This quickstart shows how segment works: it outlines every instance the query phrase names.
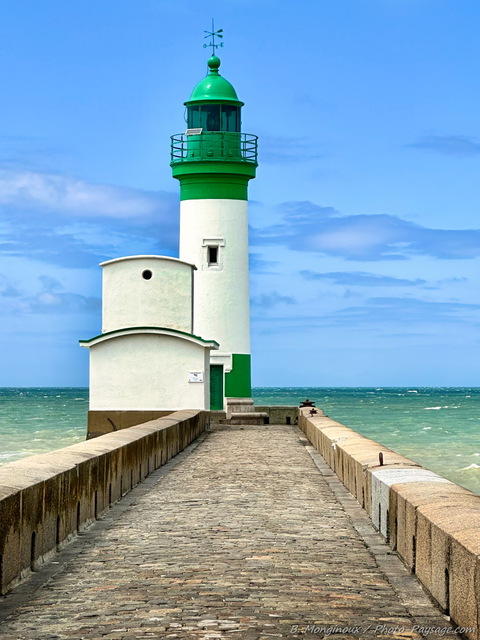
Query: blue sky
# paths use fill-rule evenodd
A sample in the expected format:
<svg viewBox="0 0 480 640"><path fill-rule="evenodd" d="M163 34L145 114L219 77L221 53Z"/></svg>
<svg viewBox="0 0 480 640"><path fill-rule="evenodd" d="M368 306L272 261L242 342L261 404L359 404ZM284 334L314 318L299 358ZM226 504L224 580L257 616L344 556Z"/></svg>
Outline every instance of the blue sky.
<svg viewBox="0 0 480 640"><path fill-rule="evenodd" d="M480 3L476 0L263 0L194 1L190 0L41 0L0 0L0 310L1 386L87 386L88 354L77 342L101 332L101 270L97 263L108 258L145 253L178 255L178 186L169 167L169 136L184 131L183 103L207 69L203 35L213 18L225 34L221 70L244 102L243 131L260 136L260 167L250 189L253 384L257 386L478 386L480 382L480 240L479 205Z"/></svg>

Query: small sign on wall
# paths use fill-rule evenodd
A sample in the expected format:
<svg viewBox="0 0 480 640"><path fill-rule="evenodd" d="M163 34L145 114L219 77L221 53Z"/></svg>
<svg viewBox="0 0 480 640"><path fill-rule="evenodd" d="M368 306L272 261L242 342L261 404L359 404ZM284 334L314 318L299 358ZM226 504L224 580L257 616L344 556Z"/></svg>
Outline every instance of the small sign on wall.
<svg viewBox="0 0 480 640"><path fill-rule="evenodd" d="M190 371L189 374L189 379L188 381L192 383L203 383L204 381L204 372L202 371Z"/></svg>

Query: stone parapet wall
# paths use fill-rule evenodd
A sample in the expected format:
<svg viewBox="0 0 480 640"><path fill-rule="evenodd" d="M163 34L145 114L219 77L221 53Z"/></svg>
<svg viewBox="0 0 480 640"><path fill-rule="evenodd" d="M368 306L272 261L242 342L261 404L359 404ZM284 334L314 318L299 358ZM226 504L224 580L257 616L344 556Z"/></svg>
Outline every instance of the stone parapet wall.
<svg viewBox="0 0 480 640"><path fill-rule="evenodd" d="M206 429L207 412L185 410L175 412L170 415L48 453L29 457L3 465L0 469L0 594L5 593L53 554L61 546L98 517L148 475L186 447Z"/></svg>
<svg viewBox="0 0 480 640"><path fill-rule="evenodd" d="M310 416L308 409L300 409L299 427L344 484L368 513L374 525L420 581L446 614L450 615L455 624L466 630L465 636L474 640L480 640L480 496L445 479L372 440L325 416Z"/></svg>
<svg viewBox="0 0 480 640"><path fill-rule="evenodd" d="M126 410L122 411L118 410L89 410L87 422L87 439L94 438L105 434L114 432L163 417L171 415L173 411L166 411Z"/></svg>

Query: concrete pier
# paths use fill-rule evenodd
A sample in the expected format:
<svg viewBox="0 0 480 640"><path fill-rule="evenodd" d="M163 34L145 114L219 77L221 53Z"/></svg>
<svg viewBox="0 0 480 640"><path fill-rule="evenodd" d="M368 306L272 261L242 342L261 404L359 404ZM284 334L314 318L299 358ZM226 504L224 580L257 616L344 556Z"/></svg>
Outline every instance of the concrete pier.
<svg viewBox="0 0 480 640"><path fill-rule="evenodd" d="M370 518L296 427L281 425L214 428L135 488L74 542L54 557L54 561L33 574L33 578L0 600L0 636L1 640L82 639L96 640L236 638L255 640L302 637L371 638L458 638L446 618L430 601L417 581L372 526Z"/></svg>

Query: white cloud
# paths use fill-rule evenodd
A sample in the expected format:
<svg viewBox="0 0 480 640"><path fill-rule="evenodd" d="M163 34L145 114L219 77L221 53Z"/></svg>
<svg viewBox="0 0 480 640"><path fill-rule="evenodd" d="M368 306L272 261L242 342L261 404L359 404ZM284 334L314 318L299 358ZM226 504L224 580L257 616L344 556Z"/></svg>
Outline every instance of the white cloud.
<svg viewBox="0 0 480 640"><path fill-rule="evenodd" d="M18 207L40 208L67 215L73 213L81 216L124 218L149 216L158 210L161 202L156 194L123 187L90 183L83 180L65 176L27 171L17 171L6 169L0 169L0 204Z"/></svg>
<svg viewBox="0 0 480 640"><path fill-rule="evenodd" d="M74 268L90 266L106 259L128 253L174 253L178 246L178 195L171 192L152 192L110 185L93 184L75 177L29 171L18 171L0 168L0 250L4 255L20 257Z"/></svg>
<svg viewBox="0 0 480 640"><path fill-rule="evenodd" d="M13 315L34 314L76 314L81 313L98 314L101 308L101 299L95 296L86 296L75 292L65 291L61 282L48 275L39 275L38 280L41 284L40 290L35 291L32 295L24 295L12 285L12 280L0 273L0 309L3 314Z"/></svg>
<svg viewBox="0 0 480 640"><path fill-rule="evenodd" d="M379 240L375 233L368 229L355 228L353 224L350 228L328 232L314 236L311 240L310 244L312 248L320 250L330 251L339 250L366 250L376 246Z"/></svg>
<svg viewBox="0 0 480 640"><path fill-rule="evenodd" d="M310 251L332 256L342 256L346 259L359 261L380 260L403 260L414 256L425 255L441 259L472 259L480 257L480 229L459 230L427 228L396 216L386 214L358 215L342 216L333 209L319 206L309 202L291 202L281 205L282 219L279 223L262 228L252 230L252 243L258 245L283 245L298 251Z"/></svg>

